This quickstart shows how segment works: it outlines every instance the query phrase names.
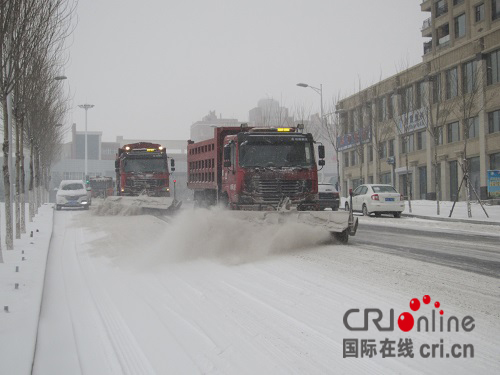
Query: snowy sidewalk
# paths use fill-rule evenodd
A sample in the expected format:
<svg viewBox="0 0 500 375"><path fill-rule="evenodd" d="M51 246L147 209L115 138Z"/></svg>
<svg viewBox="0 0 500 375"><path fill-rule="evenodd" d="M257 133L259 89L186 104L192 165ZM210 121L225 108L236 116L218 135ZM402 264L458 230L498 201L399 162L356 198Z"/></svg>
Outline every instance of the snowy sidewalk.
<svg viewBox="0 0 500 375"><path fill-rule="evenodd" d="M489 217L488 218L479 203L471 203L472 218L468 218L466 202L461 201L456 203L451 217L449 217L453 204L453 202L447 201L440 202L440 215L437 215L437 206L436 201L420 200L411 201L412 207L412 213L409 212L408 202L407 201L403 216L434 220L454 222L453 221L487 225L500 225L500 205L495 205L493 206L483 205Z"/></svg>
<svg viewBox="0 0 500 375"><path fill-rule="evenodd" d="M5 233L2 233L3 263L0 263L0 364L0 374L27 374L31 373L37 334L39 315L43 290L47 254L52 234L54 209L51 204L44 204L39 210L38 214L32 223L26 222L27 232L21 239L14 239L14 250L5 250ZM2 230L4 223L2 214Z"/></svg>

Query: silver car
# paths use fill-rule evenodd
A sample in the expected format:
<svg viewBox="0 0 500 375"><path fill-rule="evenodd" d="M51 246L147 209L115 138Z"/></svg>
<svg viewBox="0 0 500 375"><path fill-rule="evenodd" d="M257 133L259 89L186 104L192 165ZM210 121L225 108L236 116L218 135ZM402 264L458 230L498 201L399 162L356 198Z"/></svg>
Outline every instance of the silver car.
<svg viewBox="0 0 500 375"><path fill-rule="evenodd" d="M56 195L56 210L61 210L61 208L66 207L76 208L80 207L88 210L91 204L88 191L83 181L77 180L63 180L60 184L59 188Z"/></svg>

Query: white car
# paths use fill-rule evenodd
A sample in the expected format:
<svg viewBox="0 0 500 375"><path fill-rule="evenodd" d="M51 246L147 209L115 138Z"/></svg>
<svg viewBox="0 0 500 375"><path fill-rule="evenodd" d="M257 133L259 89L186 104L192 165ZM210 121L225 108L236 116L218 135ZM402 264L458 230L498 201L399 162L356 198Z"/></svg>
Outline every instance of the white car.
<svg viewBox="0 0 500 375"><path fill-rule="evenodd" d="M73 208L82 207L87 210L89 209L91 202L89 196L89 192L85 185L83 181L77 180L63 180L60 184L59 188L56 195L56 210L61 210L62 207L71 207Z"/></svg>
<svg viewBox="0 0 500 375"><path fill-rule="evenodd" d="M403 197L392 185L380 184L364 184L359 186L353 191L352 200L352 210L358 212L362 212L364 216L368 216L372 213L379 217L382 213L392 214L395 218L399 218L405 207L405 203ZM349 202L346 202L345 206L346 210L349 210Z"/></svg>

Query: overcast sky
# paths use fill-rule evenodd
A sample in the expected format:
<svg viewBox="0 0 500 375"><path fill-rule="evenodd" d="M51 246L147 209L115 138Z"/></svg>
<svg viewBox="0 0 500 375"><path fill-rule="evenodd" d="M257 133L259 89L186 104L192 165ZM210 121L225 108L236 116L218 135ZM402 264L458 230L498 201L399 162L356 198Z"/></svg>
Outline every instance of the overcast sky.
<svg viewBox="0 0 500 375"><path fill-rule="evenodd" d="M103 131L103 141L115 141L117 134L127 138L188 139L190 126L212 110L226 118L236 118L242 122L248 121L248 112L262 98L274 98L290 109L300 106L318 113L320 100L314 90L295 86L299 81L318 87L323 84L324 105L337 95L347 96L354 93L360 81L364 88L401 70L402 65L412 65L421 62L423 39L420 31L423 20L430 15L420 11L420 0L143 0L78 0L76 29L68 41L69 61L64 73L69 78L63 83L73 98L67 126L76 123L78 130L84 130L85 122L84 110L76 106L87 102L96 106L88 112L88 131Z"/></svg>

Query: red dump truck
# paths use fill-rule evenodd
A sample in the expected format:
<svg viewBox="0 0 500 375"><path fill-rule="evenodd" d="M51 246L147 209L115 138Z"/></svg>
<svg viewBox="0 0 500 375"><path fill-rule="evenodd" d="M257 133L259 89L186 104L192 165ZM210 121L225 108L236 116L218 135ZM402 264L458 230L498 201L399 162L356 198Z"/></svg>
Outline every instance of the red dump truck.
<svg viewBox="0 0 500 375"><path fill-rule="evenodd" d="M143 142L128 144L118 149L118 153L115 162L117 195L124 196L134 196L145 195L153 197L170 197L168 159L166 150L159 144ZM171 158L171 171L175 170L174 160Z"/></svg>
<svg viewBox="0 0 500 375"><path fill-rule="evenodd" d="M214 138L199 142L188 141L188 188L194 191L195 204L203 207L220 204L236 212L246 212L243 216L252 219L256 217L267 220L269 211L290 217L294 217L296 221L314 225L324 225L343 242L347 242L348 235L354 235L357 228L357 220L348 212L319 211L318 192L318 177L315 153L315 142L311 134L303 134L300 128L254 128L243 125L239 127L222 127L214 128ZM317 146L319 158L318 165L324 166L324 146ZM257 213L251 218L248 214L249 210Z"/></svg>

